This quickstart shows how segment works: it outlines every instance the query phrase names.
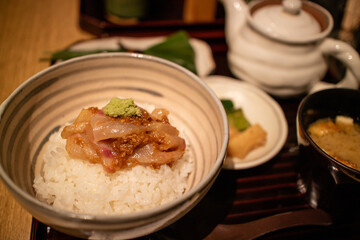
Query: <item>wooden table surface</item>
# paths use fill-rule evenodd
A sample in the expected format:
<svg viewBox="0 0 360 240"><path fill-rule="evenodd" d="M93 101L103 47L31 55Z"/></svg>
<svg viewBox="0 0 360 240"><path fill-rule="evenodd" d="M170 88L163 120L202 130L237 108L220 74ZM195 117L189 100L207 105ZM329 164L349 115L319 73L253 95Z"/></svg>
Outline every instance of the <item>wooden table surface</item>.
<svg viewBox="0 0 360 240"><path fill-rule="evenodd" d="M79 1L75 0L38 0L34 1L30 0L2 0L0 4L0 102L2 102L22 83L33 75L49 66L48 62L39 60L47 52L61 49L76 41L93 38L94 36L80 29L78 24L79 14ZM14 199L0 180L0 239L18 240L25 239L30 239L31 227L31 215L22 208Z"/></svg>

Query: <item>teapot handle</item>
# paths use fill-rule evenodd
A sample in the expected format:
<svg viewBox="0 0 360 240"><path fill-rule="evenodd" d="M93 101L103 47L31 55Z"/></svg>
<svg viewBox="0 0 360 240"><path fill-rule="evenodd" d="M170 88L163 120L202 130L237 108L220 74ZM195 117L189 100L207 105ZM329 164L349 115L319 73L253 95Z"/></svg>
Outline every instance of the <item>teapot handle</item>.
<svg viewBox="0 0 360 240"><path fill-rule="evenodd" d="M349 88L358 89L360 82L360 58L357 52L352 46L345 42L331 38L327 38L320 44L320 51L324 54L322 55L327 55L332 56L342 62L346 67L346 72L344 78L336 84L332 84L323 82L318 82L311 88L310 93L313 92L328 88Z"/></svg>

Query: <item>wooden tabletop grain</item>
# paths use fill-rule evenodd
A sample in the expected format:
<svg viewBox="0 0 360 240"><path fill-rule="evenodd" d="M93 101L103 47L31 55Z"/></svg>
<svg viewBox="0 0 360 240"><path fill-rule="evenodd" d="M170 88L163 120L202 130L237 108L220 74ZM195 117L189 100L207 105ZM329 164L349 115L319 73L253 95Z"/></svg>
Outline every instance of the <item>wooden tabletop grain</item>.
<svg viewBox="0 0 360 240"><path fill-rule="evenodd" d="M33 75L49 66L49 63L45 61L39 61L46 53L66 47L75 41L89 39L95 37L90 34L81 30L78 24L79 12L79 1L75 0L38 0L34 1L30 0L6 0L0 2L0 101L1 103L22 83ZM32 217L15 200L0 180L0 239L18 240L25 239L30 239Z"/></svg>

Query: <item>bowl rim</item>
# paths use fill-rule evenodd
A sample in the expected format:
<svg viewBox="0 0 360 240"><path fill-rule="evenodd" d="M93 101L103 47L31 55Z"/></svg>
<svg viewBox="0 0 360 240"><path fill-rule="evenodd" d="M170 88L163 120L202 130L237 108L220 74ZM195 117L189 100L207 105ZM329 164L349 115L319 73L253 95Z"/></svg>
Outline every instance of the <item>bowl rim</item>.
<svg viewBox="0 0 360 240"><path fill-rule="evenodd" d="M328 160L329 160L337 166L341 166L343 170L360 175L360 170L355 169L350 167L343 163L339 161L338 161L327 153L319 146L313 140L309 135L306 130L304 124L303 118L303 114L304 110L304 105L308 102L315 96L320 95L326 93L337 92L341 91L346 92L357 93L360 97L360 93L358 90L346 88L329 88L331 89L326 89L318 91L306 96L300 103L297 111L297 115L299 130L301 131L301 135L305 137L306 141L313 146L316 151L323 156Z"/></svg>
<svg viewBox="0 0 360 240"><path fill-rule="evenodd" d="M97 223L105 224L114 223L118 224L124 222L128 223L140 219L144 219L151 218L155 215L160 215L172 210L184 203L191 200L197 194L205 190L208 184L213 182L221 170L226 154L229 134L228 129L228 125L225 111L220 101L210 87L195 74L181 66L177 64L161 58L140 53L132 53L112 52L110 53L98 53L74 58L55 64L37 73L26 80L14 90L4 102L0 106L0 122L7 106L19 93L31 83L43 76L60 68L76 63L99 58L122 58L139 59L147 61L153 61L159 64L168 66L188 76L202 86L209 94L214 101L221 114L221 118L224 124L223 132L225 136L221 140L222 143L221 148L214 164L208 174L195 186L176 199L162 205L149 209L131 213L115 215L101 215L77 213L56 208L39 200L34 196L24 191L12 181L10 177L6 173L0 164L0 177L9 190L34 206L43 211L47 216L50 214L58 219L67 220L81 220L84 224L91 223ZM25 206L21 204L23 208Z"/></svg>

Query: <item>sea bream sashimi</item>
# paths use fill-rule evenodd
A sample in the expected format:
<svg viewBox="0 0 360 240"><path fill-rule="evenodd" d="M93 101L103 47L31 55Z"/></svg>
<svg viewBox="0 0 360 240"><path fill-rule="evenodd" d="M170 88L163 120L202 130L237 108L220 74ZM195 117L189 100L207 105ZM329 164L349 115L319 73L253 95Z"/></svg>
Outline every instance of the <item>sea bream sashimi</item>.
<svg viewBox="0 0 360 240"><path fill-rule="evenodd" d="M106 171L111 172L134 166L138 164L147 165L156 168L163 164L171 164L182 157L185 151L185 140L179 136L179 131L169 123L168 116L169 112L164 109L155 109L150 113L143 109L135 105L139 110L138 115L124 116L118 116L114 117L104 113L104 109L100 109L93 107L82 110L73 123L65 127L61 134L62 138L66 139L66 149L70 157L87 160L93 163L101 163Z"/></svg>

